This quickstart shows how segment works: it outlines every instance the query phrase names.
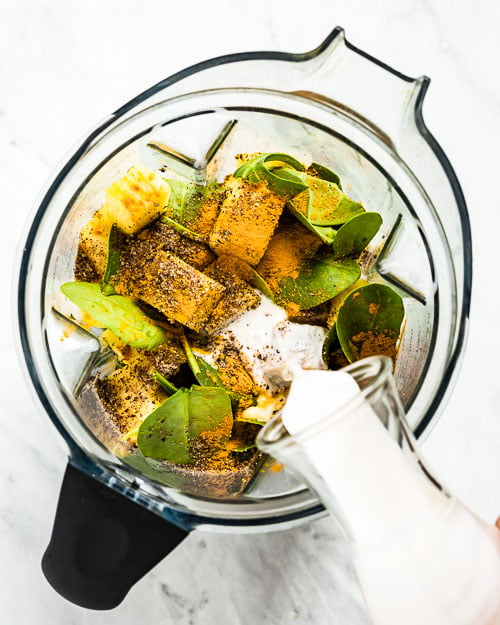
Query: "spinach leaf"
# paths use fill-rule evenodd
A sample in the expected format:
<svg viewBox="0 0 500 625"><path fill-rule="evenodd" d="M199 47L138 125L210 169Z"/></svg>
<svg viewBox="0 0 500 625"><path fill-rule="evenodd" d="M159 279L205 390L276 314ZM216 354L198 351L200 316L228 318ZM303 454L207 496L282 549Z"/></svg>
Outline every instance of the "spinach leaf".
<svg viewBox="0 0 500 625"><path fill-rule="evenodd" d="M188 429L189 414L188 397L189 391L185 389L180 389L155 410L144 420L139 428L137 443L138 448L144 456L180 464L189 464L193 462L189 454Z"/></svg>
<svg viewBox="0 0 500 625"><path fill-rule="evenodd" d="M259 290L269 299L274 302L274 295L267 283L262 277L253 267L249 266L248 270L251 276L250 282L253 287Z"/></svg>
<svg viewBox="0 0 500 625"><path fill-rule="evenodd" d="M240 415L237 420L244 423L248 423L261 426L266 424L269 421L262 419L260 419L252 417L246 417L242 415Z"/></svg>
<svg viewBox="0 0 500 625"><path fill-rule="evenodd" d="M157 371L155 371L154 376L156 381L170 394L175 394L179 389L174 385L167 379L161 374Z"/></svg>
<svg viewBox="0 0 500 625"><path fill-rule="evenodd" d="M337 335L336 324L333 324L329 329L325 337L322 348L322 359L328 367L329 362L329 358L330 354L335 348L340 347L340 343Z"/></svg>
<svg viewBox="0 0 500 625"><path fill-rule="evenodd" d="M194 241L203 243L207 243L207 238L193 231L172 219L165 214L159 219L164 223L172 227L175 231L184 236Z"/></svg>
<svg viewBox="0 0 500 625"><path fill-rule="evenodd" d="M301 310L307 310L324 302L336 296L356 281L360 275L360 268L354 260L348 259L338 261L330 254L320 254L305 262L300 269L297 277L287 276L281 279L278 285L278 298L285 302L292 302L300 306Z"/></svg>
<svg viewBox="0 0 500 625"><path fill-rule="evenodd" d="M315 226L331 226L340 225L344 223L353 216L364 212L363 206L359 203L352 200L334 183L319 178L315 178L308 176L308 188L297 195L291 202L295 210L299 212L303 215Z"/></svg>
<svg viewBox="0 0 500 625"><path fill-rule="evenodd" d="M340 227L333 242L333 250L337 257L354 256L359 256L378 231L382 223L382 218L378 213L372 212L366 212L355 216L350 219Z"/></svg>
<svg viewBox="0 0 500 625"><path fill-rule="evenodd" d="M193 372L198 382L202 386L216 386L223 387L218 370L213 367L202 358L201 357L193 356L196 360L199 370L196 374L193 370Z"/></svg>
<svg viewBox="0 0 500 625"><path fill-rule="evenodd" d="M179 464L192 464L194 461L190 454L190 447L192 440L200 436L203 432L212 431L223 425L220 438L221 443L228 439L231 433L232 425L232 413L230 400L224 389L215 387L207 387L193 386L189 389L180 389L147 417L139 427L137 445L143 456L161 460L165 460Z"/></svg>
<svg viewBox="0 0 500 625"><path fill-rule="evenodd" d="M327 181L335 183L342 190L340 177L334 172L325 166L315 162L313 162L307 169L307 174L311 176L320 178Z"/></svg>
<svg viewBox="0 0 500 625"><path fill-rule="evenodd" d="M194 221L200 209L203 198L202 191L204 187L188 180L164 179L169 185L171 190L167 206L167 211L171 218L182 225L186 223Z"/></svg>
<svg viewBox="0 0 500 625"><path fill-rule="evenodd" d="M302 211L303 206L300 203L296 204L294 203L295 197L286 204L291 213L306 227L320 238L324 243L331 244L334 240L336 235L336 231L333 227L317 226L313 225L312 223Z"/></svg>
<svg viewBox="0 0 500 625"><path fill-rule="evenodd" d="M223 386L219 374L217 370L210 365L203 359L196 356L193 351L183 331L180 337L181 343L186 356L188 365L190 368L198 383L202 386Z"/></svg>
<svg viewBox="0 0 500 625"><path fill-rule="evenodd" d="M243 178L253 182L265 181L271 190L280 195L295 195L306 189L307 185L300 180L293 170L304 171L304 166L296 159L289 155L281 153L267 153L260 154L238 167L233 176L236 178ZM287 168L283 170L282 164L288 165L291 169Z"/></svg>
<svg viewBox="0 0 500 625"><path fill-rule="evenodd" d="M294 179L298 179L306 185L310 187L315 179L319 179L333 183L341 190L341 184L340 177L330 169L325 166L315 162L314 162L304 171L294 171L293 173ZM279 173L280 177L287 177L291 173L289 168L285 168L280 165L273 165L272 168L275 173Z"/></svg>
<svg viewBox="0 0 500 625"><path fill-rule="evenodd" d="M329 330L325 338L322 349L322 356L323 360L329 369L336 370L346 366L349 362L342 350L340 343L338 339L336 325L334 324Z"/></svg>
<svg viewBox="0 0 500 625"><path fill-rule="evenodd" d="M218 387L224 390L228 395L232 403L236 404L243 399L250 399L250 397L239 393L230 389L226 388L221 379L219 371L208 363L202 358L195 355L186 337L183 332L180 338L187 360L189 366L199 385L205 387Z"/></svg>
<svg viewBox="0 0 500 625"><path fill-rule="evenodd" d="M220 192L223 186L215 181L210 181L203 185L197 184L187 179L181 180L163 178L169 184L171 191L167 206L167 211L162 218L162 220L178 230L178 232L196 241L206 242L205 239L191 229L192 224L196 223L204 208L205 200L211 197L216 197Z"/></svg>
<svg viewBox="0 0 500 625"><path fill-rule="evenodd" d="M370 284L352 291L344 301L338 313L336 327L338 336L343 352L350 362L372 355L381 354L394 358L396 354L396 345L399 337L404 315L404 306L401 296L389 287L381 284Z"/></svg>
<svg viewBox="0 0 500 625"><path fill-rule="evenodd" d="M83 282L68 282L61 286L62 293L82 310L90 315L97 321L114 333L126 344L139 349L152 349L165 342L168 336L164 329L154 325L151 321L130 298L118 295L104 295L99 284Z"/></svg>
<svg viewBox="0 0 500 625"><path fill-rule="evenodd" d="M197 438L202 432L215 430L225 422L225 436L221 437L228 439L230 435L232 427L232 411L230 399L225 389L213 386L192 386L188 395L189 424L188 433L191 438Z"/></svg>
<svg viewBox="0 0 500 625"><path fill-rule="evenodd" d="M117 225L113 224L110 230L108 241L108 247L107 262L104 274L102 279L101 290L104 295L110 295L115 294L115 289L111 282L112 278L116 275L120 265L120 248L121 238L119 229Z"/></svg>
<svg viewBox="0 0 500 625"><path fill-rule="evenodd" d="M188 474L177 472L163 462L149 457L145 457L138 449L133 449L130 454L123 456L122 461L140 473L144 474L151 479L171 488L175 488L179 490L183 490L188 487L192 479Z"/></svg>

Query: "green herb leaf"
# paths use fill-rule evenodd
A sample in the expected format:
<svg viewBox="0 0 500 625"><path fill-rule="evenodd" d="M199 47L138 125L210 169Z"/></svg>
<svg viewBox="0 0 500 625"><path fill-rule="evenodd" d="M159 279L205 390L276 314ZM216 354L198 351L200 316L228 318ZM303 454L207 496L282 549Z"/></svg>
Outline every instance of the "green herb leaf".
<svg viewBox="0 0 500 625"><path fill-rule="evenodd" d="M187 359L188 365L196 379L201 386L223 386L217 370L207 363L201 358L197 357L193 352L191 347L184 333L179 337Z"/></svg>
<svg viewBox="0 0 500 625"><path fill-rule="evenodd" d="M336 231L333 227L317 226L313 225L306 215L301 212L292 199L286 204L291 213L306 227L320 238L324 243L331 244L334 240L336 235Z"/></svg>
<svg viewBox="0 0 500 625"><path fill-rule="evenodd" d="M323 360L329 369L337 370L349 364L349 363L344 354L337 336L336 325L334 324L329 330L325 338L322 349L322 356Z"/></svg>
<svg viewBox="0 0 500 625"><path fill-rule="evenodd" d="M364 357L378 354L394 357L396 353L396 346L404 316L404 305L401 297L392 289L386 285L376 284L370 284L352 291L343 303L338 313L336 327L339 340L343 351L348 360L352 362Z"/></svg>
<svg viewBox="0 0 500 625"><path fill-rule="evenodd" d="M260 154L238 168L233 175L236 178L243 178L253 182L265 181L271 190L281 195L295 195L308 187L289 169L282 170L281 164L289 165L293 169L299 171L304 171L304 166L296 159L289 155L281 153L267 153L265 154ZM281 165L276 167L277 162Z"/></svg>
<svg viewBox="0 0 500 625"><path fill-rule="evenodd" d="M167 206L167 213L163 216L162 220L173 227L185 227L185 230L179 229L179 233L197 241L205 242L205 240L196 233L189 229L189 225L196 222L203 208L204 201L209 197L218 193L221 189L221 185L215 181L211 181L204 185L197 184L189 180L180 180L163 178L169 184L171 191Z"/></svg>
<svg viewBox="0 0 500 625"><path fill-rule="evenodd" d="M360 268L354 260L348 259L338 261L332 255L320 254L305 262L301 268L297 277L286 276L279 283L279 300L296 303L303 310L307 310L324 302L336 296L356 281L360 275Z"/></svg>
<svg viewBox="0 0 500 625"><path fill-rule="evenodd" d="M378 213L372 212L365 212L353 217L340 227L333 242L333 251L338 257L353 256L359 256L378 231L382 223L382 218Z"/></svg>
<svg viewBox="0 0 500 625"><path fill-rule="evenodd" d="M325 337L322 348L322 359L328 367L329 361L329 356L333 349L340 347L340 343L337 335L336 324L334 324L329 329Z"/></svg>
<svg viewBox="0 0 500 625"><path fill-rule="evenodd" d="M214 386L223 387L220 377L219 372L202 358L194 356L197 362L199 368L199 372L195 374L196 379L201 386L205 386L212 387Z"/></svg>
<svg viewBox="0 0 500 625"><path fill-rule="evenodd" d="M315 162L314 162L307 168L307 174L311 176L320 178L327 181L335 183L342 190L340 177L334 172L330 169L323 165Z"/></svg>
<svg viewBox="0 0 500 625"><path fill-rule="evenodd" d="M121 238L119 229L117 225L113 224L110 230L108 241L108 249L107 262L101 285L101 291L105 296L115 294L115 289L111 282L112 278L116 275L120 265L120 246Z"/></svg>
<svg viewBox="0 0 500 625"><path fill-rule="evenodd" d="M189 391L185 389L180 389L147 417L140 426L136 445L144 456L180 464L189 464L193 462L189 454L188 430L189 414L189 408L188 403Z"/></svg>
<svg viewBox="0 0 500 625"><path fill-rule="evenodd" d="M167 208L168 215L175 221L182 225L195 220L200 208L203 197L201 191L203 187L187 180L180 180L163 178L169 184L171 191L168 201Z"/></svg>
<svg viewBox="0 0 500 625"><path fill-rule="evenodd" d="M189 406L189 424L188 433L191 438L197 438L202 432L214 430L226 420L227 426L227 439L230 436L232 424L232 412L230 399L224 388L212 386L192 386L189 392L188 398Z"/></svg>
<svg viewBox="0 0 500 625"><path fill-rule="evenodd" d="M307 189L298 194L291 202L295 210L303 215L315 226L331 226L340 225L346 222L353 216L364 212L364 208L361 204L350 199L335 183L329 182L319 178L314 178L309 176L308 181L309 185Z"/></svg>
<svg viewBox="0 0 500 625"><path fill-rule="evenodd" d="M225 423L226 436L221 436L221 443L229 438L232 427L232 413L230 399L224 388L193 386L189 389L180 389L147 417L139 427L137 442L137 446L144 456L160 460L165 460L179 464L192 464L193 460L190 454L190 447L192 440L200 436L203 432L212 431Z"/></svg>
<svg viewBox="0 0 500 625"><path fill-rule="evenodd" d="M249 266L248 270L251 275L251 279L250 282L253 287L259 290L269 299L274 302L274 295L270 288L264 279L254 268Z"/></svg>
<svg viewBox="0 0 500 625"><path fill-rule="evenodd" d="M208 363L202 358L194 354L185 335L181 334L181 341L187 360L189 366L198 383L202 386L207 387L218 387L225 390L233 403L237 404L241 399L248 399L248 396L243 395L225 387L220 377L219 371Z"/></svg>
<svg viewBox="0 0 500 625"><path fill-rule="evenodd" d="M164 223L172 227L175 231L184 236L194 241L203 243L207 243L207 239L201 235L191 230L179 223L164 214L160 219Z"/></svg>
<svg viewBox="0 0 500 625"><path fill-rule="evenodd" d="M139 349L153 349L167 340L168 336L163 329L155 325L151 321L130 298L118 295L104 295L101 291L100 285L95 283L79 282L69 282L61 286L61 290L65 296L81 309L118 336L124 343Z"/></svg>
<svg viewBox="0 0 500 625"><path fill-rule="evenodd" d="M290 175L293 175L293 180L298 179L308 187L311 187L315 180L320 179L334 184L341 190L341 185L339 176L327 167L318 163L313 163L304 171L292 171L288 168L272 166L273 172L278 174L282 177L286 178Z"/></svg>
<svg viewBox="0 0 500 625"><path fill-rule="evenodd" d="M167 379L161 374L159 372L155 371L154 375L155 379L167 392L171 394L175 394L179 389L174 385Z"/></svg>

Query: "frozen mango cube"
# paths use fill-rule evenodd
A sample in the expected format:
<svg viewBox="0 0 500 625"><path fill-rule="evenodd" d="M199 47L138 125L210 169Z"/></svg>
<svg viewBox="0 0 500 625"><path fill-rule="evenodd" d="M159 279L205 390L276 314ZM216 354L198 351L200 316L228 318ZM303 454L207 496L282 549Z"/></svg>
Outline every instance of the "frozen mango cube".
<svg viewBox="0 0 500 625"><path fill-rule="evenodd" d="M226 290L215 308L206 326L206 330L211 334L223 327L243 313L253 308L256 308L260 302L260 297L256 291L245 280L240 269L241 265L246 265L239 259L226 255L222 255L205 270L205 274L222 284Z"/></svg>
<svg viewBox="0 0 500 625"><path fill-rule="evenodd" d="M226 194L221 206L220 212L210 235L210 246L218 254L231 254L247 262L252 265L256 265L262 257L276 228L285 204L285 199L269 190L264 182L254 183L238 178L230 178L226 186Z"/></svg>
<svg viewBox="0 0 500 625"><path fill-rule="evenodd" d="M106 269L108 250L108 240L110 231L113 224L113 217L106 211L100 208L93 216L81 231L80 240L80 247L93 264L98 273L102 275Z"/></svg>
<svg viewBox="0 0 500 625"><path fill-rule="evenodd" d="M176 321L196 331L202 330L222 296L225 290L224 286L199 271L174 255L163 250L158 252L153 260L145 269L144 278L140 287L140 296L147 303L161 311L168 318Z"/></svg>

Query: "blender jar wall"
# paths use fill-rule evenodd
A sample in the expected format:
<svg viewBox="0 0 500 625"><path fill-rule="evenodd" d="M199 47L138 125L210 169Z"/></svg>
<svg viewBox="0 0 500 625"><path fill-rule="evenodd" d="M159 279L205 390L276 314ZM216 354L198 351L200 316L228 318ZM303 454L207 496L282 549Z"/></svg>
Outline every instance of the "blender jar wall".
<svg viewBox="0 0 500 625"><path fill-rule="evenodd" d="M74 205L98 171L102 186L131 162L139 140L153 128L166 123L164 129L201 114L222 116L224 124L233 117L253 111L255 115L269 115L298 124L310 143L328 135L345 158L335 159L335 151L326 155L318 149L318 159L346 171L348 185L366 202L365 192L386 192L381 208L393 218L385 240L380 242L374 271L406 292L414 327L406 329L402 352L410 354L407 361L398 363L400 390L410 408L409 417L414 427L422 429L432 418L448 384L461 349L468 306L469 260L468 222L459 201L460 190L441 153L427 143L419 123L420 107L427 82L398 77L349 47L337 32L326 47L310 55L285 55L260 59L235 57L222 72L220 60L152 89L156 99L196 86L219 86L221 80L234 81L239 74L242 84L281 87L299 93L289 94L252 88L224 89L184 95L154 104L143 95L110 118L88 140L61 171L41 205L29 237L23 268L20 311L25 353L38 392L62 432L96 462L94 466L120 472L116 478L143 490L148 506L154 499L152 490L160 503L199 515L218 524L270 522L318 512L318 504L309 495L291 494L286 505L262 497L248 505L199 502L158 487L126 470L84 426L75 411L70 396L61 386L50 345L50 309L58 300L58 288L70 271L78 230L91 213L91 205ZM380 102L373 108L374 121L319 91L335 84L331 79L341 52L354 70L359 59L379 77L387 75L391 88L387 92L398 96L391 104L391 114L378 119ZM403 247L409 239L417 252L401 276L394 272ZM422 284L411 284L412 270L420 257L425 259ZM400 107L395 137L378 127L394 117Z"/></svg>

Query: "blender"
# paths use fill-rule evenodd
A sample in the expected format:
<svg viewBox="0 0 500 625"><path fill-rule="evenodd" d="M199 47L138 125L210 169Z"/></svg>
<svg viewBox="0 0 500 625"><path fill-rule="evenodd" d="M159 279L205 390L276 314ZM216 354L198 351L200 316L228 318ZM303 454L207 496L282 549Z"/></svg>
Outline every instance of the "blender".
<svg viewBox="0 0 500 625"><path fill-rule="evenodd" d="M72 315L58 288L71 279L80 230L100 205L103 190L138 162L156 168L167 163L200 179L220 177L234 169L234 155L240 152L289 151L328 166L342 178L346 192L383 216L383 226L370 245L365 268L367 279L388 284L404 297L405 325L394 374L410 427L417 438L429 431L451 388L464 346L470 300L471 274L471 246L469 222L464 198L450 163L423 121L422 108L429 78L410 79L350 44L338 27L315 50L302 54L271 52L235 54L206 61L163 80L118 109L93 130L59 170L37 208L25 242L21 261L18 295L19 332L26 369L40 403L66 443L69 457L53 532L42 566L50 582L63 596L83 606L104 609L117 606L131 586L191 530L254 532L292 527L326 514L324 507L303 481L288 471L259 470L242 491L215 498L168 485L136 469L114 453L116 441L86 422L75 392L85 381L85 376L107 366L108 353L97 338L78 331L61 343L61 314Z"/></svg>

